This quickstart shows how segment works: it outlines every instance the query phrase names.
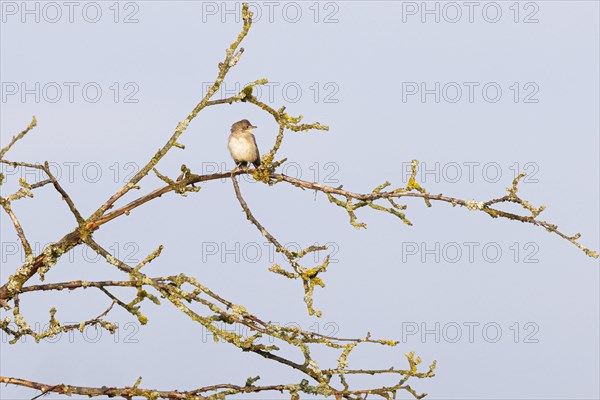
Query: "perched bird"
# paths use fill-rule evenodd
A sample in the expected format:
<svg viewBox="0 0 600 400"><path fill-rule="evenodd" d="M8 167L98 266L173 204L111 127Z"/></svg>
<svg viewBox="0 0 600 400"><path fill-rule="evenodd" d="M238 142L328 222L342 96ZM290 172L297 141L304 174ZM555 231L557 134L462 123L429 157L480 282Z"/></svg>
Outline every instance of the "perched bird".
<svg viewBox="0 0 600 400"><path fill-rule="evenodd" d="M228 143L228 148L234 161L238 167L244 167L251 163L257 168L260 164L260 156L255 137L252 133L253 129L258 127L252 125L246 118L237 122L232 125Z"/></svg>

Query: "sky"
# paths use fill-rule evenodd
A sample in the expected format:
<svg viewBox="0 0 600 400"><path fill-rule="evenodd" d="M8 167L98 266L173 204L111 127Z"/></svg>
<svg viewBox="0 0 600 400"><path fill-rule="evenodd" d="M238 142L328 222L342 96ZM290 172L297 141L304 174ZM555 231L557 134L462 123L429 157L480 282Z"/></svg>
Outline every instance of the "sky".
<svg viewBox="0 0 600 400"><path fill-rule="evenodd" d="M536 206L547 206L541 217L570 235L581 233L580 243L599 251L599 128L599 3L594 1L474 2L329 1L287 2L251 2L256 20L242 46L246 50L214 98L230 96L257 79L267 78L270 83L255 93L266 104L329 126L330 131L287 132L278 156L288 158L280 173L365 194L387 180L396 188L406 186L413 158L421 162L416 180L430 192L479 202L503 196L517 174L525 172L518 194ZM414 351L426 365L437 359L436 377L410 383L433 399L599 399L600 264L570 243L540 228L433 201L431 209L418 199L402 199L411 227L389 214L362 207L356 214L368 229L352 228L346 211L330 203L323 194L279 184L271 187L242 177L241 191L257 219L284 244L292 249L317 244L330 246L306 262L319 263L330 253L331 263L313 297L322 317L307 316L301 284L267 271L270 265L286 263L245 218L229 180L208 181L186 198L170 193L108 223L94 234L95 240L125 261L135 265L162 244L164 253L145 270L151 276L189 274L226 299L242 305L261 319L342 337L372 337L401 341L395 349L367 345L349 358L350 367L406 367L405 352ZM86 218L144 165L200 100L217 75L217 66L241 28L240 3L215 1L43 2L1 1L0 6L1 146L37 117L38 125L5 156L10 160L47 162ZM29 337L11 346L2 332L0 374L51 384L126 386L143 377L142 386L165 390L186 389L223 382L243 384L249 376L260 375L262 384L299 382L303 377L288 368L211 339L211 334L166 302L159 306L145 302L141 309L150 321L142 327L134 316L115 309L110 315L120 328L117 335L91 329L36 343ZM202 111L179 140L186 150L172 149L156 168L163 174L176 178L182 163L199 175L234 168L226 145L231 123L246 118L252 122L261 154L272 148L278 127L270 115L250 104L219 105ZM76 225L59 195L48 187L12 205L35 251L61 238ZM55 306L61 323L76 323L101 313L111 302L100 291L80 291L22 295L22 312L34 329L48 323L48 310ZM89 250L79 245L46 274L46 281L128 279ZM8 217L2 212L0 284L23 263L23 251ZM1 166L6 179L1 195L15 192L20 177L31 183L41 179L37 171ZM40 392L4 384L0 389L1 400L31 398ZM147 176L118 206L162 185L155 176ZM381 385L382 379L356 380L359 385ZM334 360L328 352L314 351L326 364ZM127 290L114 291L125 299L132 297ZM259 398L285 398L276 392Z"/></svg>

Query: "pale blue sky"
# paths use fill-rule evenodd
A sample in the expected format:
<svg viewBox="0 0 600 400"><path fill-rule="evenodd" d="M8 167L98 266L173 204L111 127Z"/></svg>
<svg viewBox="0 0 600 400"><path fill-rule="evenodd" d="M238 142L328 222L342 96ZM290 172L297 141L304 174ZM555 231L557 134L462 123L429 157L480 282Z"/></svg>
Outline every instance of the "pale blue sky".
<svg viewBox="0 0 600 400"><path fill-rule="evenodd" d="M531 173L518 192L534 204L548 206L542 216L569 234L582 233L581 243L599 250L599 7L596 1L478 2L472 10L462 3L427 2L434 14L425 13L420 2L337 2L253 3L261 15L243 45L245 52L226 80L226 91L266 76L272 83L262 93L262 101L331 126L330 132L287 134L279 155L289 158L284 173L364 193L387 180L400 187L406 184L405 168L412 159L422 160L428 172L419 177L428 191L479 201L501 196L519 170ZM594 399L599 397L599 263L555 235L529 225L499 220L441 203L427 209L422 201L408 201L407 217L415 224L410 228L389 215L361 208L357 216L369 229L356 232L344 211L330 204L324 196L286 186L268 187L244 180L240 186L257 218L284 243L333 243L336 261L323 277L328 287L316 290L315 305L324 312L321 320L306 316L300 284L266 271L272 262L284 262L277 254L272 258L263 237L244 217L229 181L205 183L199 193L183 198L169 194L105 226L94 235L97 241L131 261L140 260L162 243L164 254L146 270L153 275L190 274L227 299L243 304L261 318L347 337L359 337L370 331L374 337L404 341L398 348L365 347L348 360L353 367L405 367L404 352L415 351L426 363L438 359L437 377L411 384L434 399ZM21 2L3 1L0 49L2 146L36 115L39 126L9 153L9 160L50 161L85 217L120 187L126 177L146 162L202 97L231 41L239 32L234 3L185 1L79 2L71 11L62 3L27 2L33 14L24 13ZM94 386L131 386L141 374L144 386L160 389L187 389L222 382L241 383L259 373L262 384L298 382L302 377L286 368L225 344L215 345L203 330L167 304L142 306L150 322L140 328L130 316L116 309L113 317L123 327L119 337L63 336L54 342L9 344L2 336L1 374L44 382ZM271 117L250 104L210 108L198 116L181 139L186 151L175 149L157 166L161 172L175 177L182 162L197 173L233 166L225 144L231 123L246 117L256 126L257 143L264 154L272 145L278 129ZM57 195L49 189L14 205L34 246L57 240L75 224ZM92 289L80 292L23 295L23 312L33 325L47 323L49 307L56 306L60 322L75 322L99 314L110 302ZM48 273L46 281L118 279L121 275L80 247ZM2 283L21 261L15 233L2 213ZM37 392L1 385L0 399L31 398ZM2 190L8 193L21 173L3 169L9 180ZM143 182L143 194L160 185L152 176Z"/></svg>

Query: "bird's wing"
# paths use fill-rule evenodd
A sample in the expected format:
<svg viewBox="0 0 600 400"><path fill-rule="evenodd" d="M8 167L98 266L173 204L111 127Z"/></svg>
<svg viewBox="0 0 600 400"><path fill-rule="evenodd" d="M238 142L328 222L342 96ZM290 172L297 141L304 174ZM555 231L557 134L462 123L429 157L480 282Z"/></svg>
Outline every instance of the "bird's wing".
<svg viewBox="0 0 600 400"><path fill-rule="evenodd" d="M256 149L257 155L257 159L256 161L260 162L261 158L260 157L260 152L256 142L255 136L252 134L250 134L251 138Z"/></svg>

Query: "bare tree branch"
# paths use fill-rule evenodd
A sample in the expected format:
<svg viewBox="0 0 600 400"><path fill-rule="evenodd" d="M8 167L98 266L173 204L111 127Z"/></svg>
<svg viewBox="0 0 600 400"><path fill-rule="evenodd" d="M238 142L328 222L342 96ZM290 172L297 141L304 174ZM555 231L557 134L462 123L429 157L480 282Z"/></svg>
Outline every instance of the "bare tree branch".
<svg viewBox="0 0 600 400"><path fill-rule="evenodd" d="M6 153L10 150L15 143L21 139L31 130L37 125L37 121L34 115L29 125L22 132L15 136L14 135L9 143L9 144L0 150L0 159L2 159Z"/></svg>
<svg viewBox="0 0 600 400"><path fill-rule="evenodd" d="M294 253L282 246L280 242L264 228L264 226L254 217L242 195L238 184L234 175L232 174L231 178L235 190L236 196L249 221L256 227L267 240L275 246L276 251L283 253L294 270L293 274L287 273L278 266L272 267L272 270L290 278L302 278L305 294L304 300L308 308L309 314L313 315L321 316L321 312L313 308L313 301L312 296L315 285L324 286L323 281L317 276L321 272L325 272L329 262L329 256L327 256L322 264L309 270L301 266L296 260L311 252L328 249L326 246L310 246L299 253Z"/></svg>

